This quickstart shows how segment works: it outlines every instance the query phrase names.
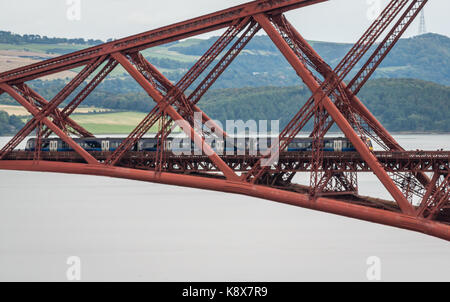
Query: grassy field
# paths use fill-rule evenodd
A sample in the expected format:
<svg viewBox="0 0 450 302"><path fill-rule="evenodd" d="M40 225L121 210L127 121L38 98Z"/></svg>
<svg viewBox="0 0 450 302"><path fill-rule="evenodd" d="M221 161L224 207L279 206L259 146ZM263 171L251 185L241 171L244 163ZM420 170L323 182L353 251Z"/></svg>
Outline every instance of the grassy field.
<svg viewBox="0 0 450 302"><path fill-rule="evenodd" d="M89 108L80 108L70 117L91 132L98 135L107 134L128 134L143 120L146 115L145 113L133 112L109 112L113 110L108 109L96 108L91 107ZM27 110L20 106L0 105L0 111L4 111L11 115L21 116L24 122L31 118ZM158 125L150 130L150 132L156 132ZM103 113L97 113L99 112L105 112Z"/></svg>
<svg viewBox="0 0 450 302"><path fill-rule="evenodd" d="M145 118L146 114L141 112L114 112L110 109L106 109L90 107L85 108L78 108L75 113L71 116L72 119L91 132L98 135L111 134L128 134ZM22 106L0 105L0 111L5 111L10 115L14 115L22 117L24 122L28 120L30 117L29 113ZM158 132L158 124L151 128L149 132L154 133ZM180 129L176 129L172 132L178 133Z"/></svg>
<svg viewBox="0 0 450 302"><path fill-rule="evenodd" d="M77 51L89 47L88 45L84 45L62 44L35 44L31 43L19 44L8 44L0 43L0 50L22 50L26 51L43 53L50 52L50 53L54 50L69 52Z"/></svg>
<svg viewBox="0 0 450 302"><path fill-rule="evenodd" d="M111 113L91 114L74 114L72 117L75 121L84 127L91 132L98 135L111 134L128 134L143 120L146 115L145 113L135 112L115 112ZM158 130L158 125L156 125L148 131L155 134Z"/></svg>
<svg viewBox="0 0 450 302"><path fill-rule="evenodd" d="M28 111L25 108L21 106L5 105L0 105L0 111L4 111L8 113L9 115L24 116L22 117L28 116L30 115ZM85 108L80 108L76 109L75 113L83 113L102 112L106 112L111 111L110 109L106 109L91 107L87 107Z"/></svg>
<svg viewBox="0 0 450 302"><path fill-rule="evenodd" d="M55 44L6 44L0 43L0 72L2 72L31 64L53 57L61 55L65 52L72 52L90 47L87 45ZM143 51L143 54L151 60L152 58L163 59L169 59L185 63L188 62L194 62L199 58L195 56L184 55L180 53L167 50L171 47L165 46L159 46ZM64 79L67 77L72 78L82 68L78 68L45 77L45 79ZM121 77L127 74L125 71L120 65L110 73L109 77ZM197 43L199 42L196 40L188 40L180 43L181 46L185 44L189 45ZM174 70L166 69L160 69L164 72L169 72Z"/></svg>
<svg viewBox="0 0 450 302"><path fill-rule="evenodd" d="M75 114L71 117L78 123L94 134L127 134L131 132L142 120L145 116L145 113L131 112L117 112L113 113L91 114Z"/></svg>

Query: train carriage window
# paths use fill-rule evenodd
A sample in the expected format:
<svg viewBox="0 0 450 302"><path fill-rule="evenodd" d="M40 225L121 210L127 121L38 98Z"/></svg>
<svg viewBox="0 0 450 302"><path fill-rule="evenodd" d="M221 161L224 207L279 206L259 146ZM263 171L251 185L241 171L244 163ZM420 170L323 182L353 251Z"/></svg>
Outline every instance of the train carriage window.
<svg viewBox="0 0 450 302"><path fill-rule="evenodd" d="M91 148L95 149L96 148L100 149L101 147L101 146L100 142L91 140L92 141L86 141L86 145Z"/></svg>
<svg viewBox="0 0 450 302"><path fill-rule="evenodd" d="M101 147L102 151L109 151L110 149L110 141L106 140L103 140L101 144Z"/></svg>
<svg viewBox="0 0 450 302"><path fill-rule="evenodd" d="M223 152L224 146L224 141L218 141L216 142L215 140L215 143L217 150L222 150Z"/></svg>
<svg viewBox="0 0 450 302"><path fill-rule="evenodd" d="M334 141L334 146L333 148L335 152L342 152L343 146L343 142L345 142L341 139L339 139Z"/></svg>
<svg viewBox="0 0 450 302"><path fill-rule="evenodd" d="M49 150L52 152L58 151L58 141L50 141L49 144Z"/></svg>
<svg viewBox="0 0 450 302"><path fill-rule="evenodd" d="M304 142L300 143L302 149L308 149L312 148L312 142Z"/></svg>

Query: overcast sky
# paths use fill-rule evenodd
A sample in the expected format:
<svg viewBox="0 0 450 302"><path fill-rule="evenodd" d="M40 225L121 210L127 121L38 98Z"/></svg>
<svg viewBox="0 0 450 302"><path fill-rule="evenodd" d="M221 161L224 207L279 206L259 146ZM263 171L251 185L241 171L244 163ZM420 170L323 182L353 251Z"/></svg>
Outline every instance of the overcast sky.
<svg viewBox="0 0 450 302"><path fill-rule="evenodd" d="M250 1L242 0L167 0L163 1L147 0L20 0L10 1L2 0L0 4L0 30L6 30L21 34L29 33L44 35L51 37L92 38L105 40L109 38L118 38L138 33L243 3ZM355 42L371 22L367 16L374 4L370 4L377 0L331 0L311 7L299 9L287 13L287 17L306 38L316 40L343 42ZM427 26L428 31L450 36L450 23L449 19L450 1L446 0L430 0L425 9ZM66 2L81 1L81 20L70 21L67 16L68 9L73 6ZM416 35L418 31L418 24L416 20L406 36ZM387 0L378 0L382 3L387 3Z"/></svg>

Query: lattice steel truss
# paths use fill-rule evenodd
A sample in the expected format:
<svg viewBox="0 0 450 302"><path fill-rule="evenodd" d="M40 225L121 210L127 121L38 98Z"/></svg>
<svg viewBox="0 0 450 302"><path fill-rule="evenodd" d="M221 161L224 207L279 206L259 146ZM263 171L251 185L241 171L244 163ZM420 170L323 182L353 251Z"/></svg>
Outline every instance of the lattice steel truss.
<svg viewBox="0 0 450 302"><path fill-rule="evenodd" d="M8 93L34 116L0 151L0 169L14 169L102 175L173 184L249 195L422 232L450 240L448 153L407 153L362 103L357 94L428 2L424 0L391 0L380 15L334 69L327 64L284 16L284 12L320 3L327 0L258 0L204 16L118 40L6 72L0 73L0 93ZM228 137L227 133L196 105L202 97L261 29L265 31L304 83L313 94L283 130L271 153L244 157L218 155L205 140L206 136ZM95 136L69 117L86 98L118 65L122 66L155 102L155 106L114 152L87 152L76 143L73 137L89 138ZM177 83L172 83L141 54L142 50L219 29L226 29L219 38ZM29 80L80 67L81 71L49 102L26 84ZM395 201L391 204L358 196L357 172L373 172ZM201 156L175 156L167 150L166 139L176 125L180 126L198 148L204 152ZM15 150L24 139L35 132L37 147L53 133L75 150L69 153L43 152L38 148L31 154ZM335 123L357 150L356 155L324 153L322 148L324 137ZM296 154L285 152L288 146L309 122L313 122L313 152ZM133 152L133 147L157 124L159 129L157 153ZM293 183L296 173L310 172L310 186L305 188ZM209 125L209 130L195 125L194 114L201 115L201 123ZM386 152L373 152L368 144L369 138ZM362 66L352 79L347 79L358 63Z"/></svg>

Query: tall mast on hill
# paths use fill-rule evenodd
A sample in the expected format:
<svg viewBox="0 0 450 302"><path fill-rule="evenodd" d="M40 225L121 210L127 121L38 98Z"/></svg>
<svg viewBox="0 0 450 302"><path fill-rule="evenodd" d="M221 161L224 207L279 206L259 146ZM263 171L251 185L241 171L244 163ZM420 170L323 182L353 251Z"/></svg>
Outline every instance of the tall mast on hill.
<svg viewBox="0 0 450 302"><path fill-rule="evenodd" d="M421 12L420 17L420 21L418 35L421 35L427 33L425 17L425 15L424 8Z"/></svg>

